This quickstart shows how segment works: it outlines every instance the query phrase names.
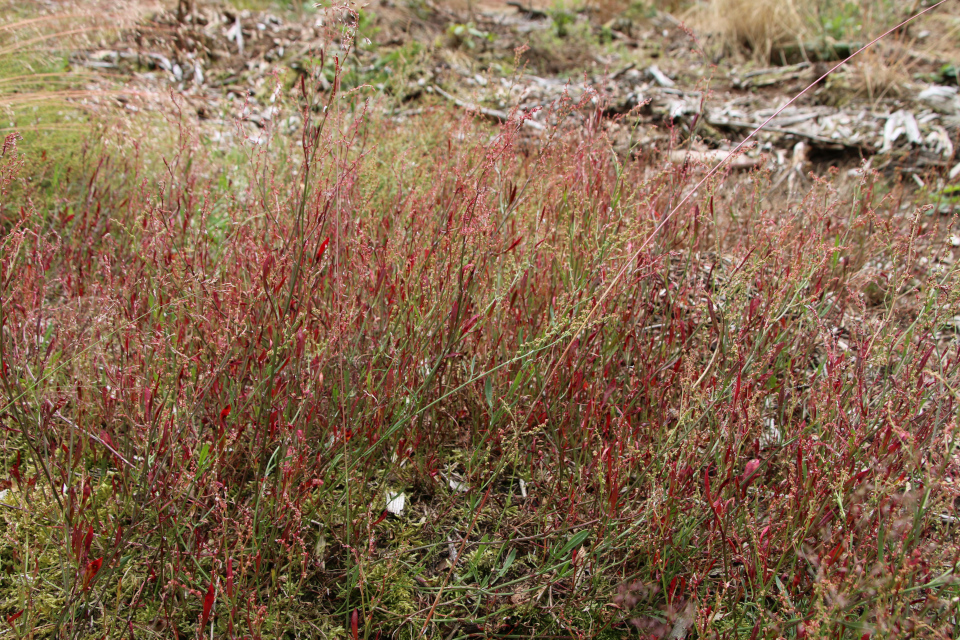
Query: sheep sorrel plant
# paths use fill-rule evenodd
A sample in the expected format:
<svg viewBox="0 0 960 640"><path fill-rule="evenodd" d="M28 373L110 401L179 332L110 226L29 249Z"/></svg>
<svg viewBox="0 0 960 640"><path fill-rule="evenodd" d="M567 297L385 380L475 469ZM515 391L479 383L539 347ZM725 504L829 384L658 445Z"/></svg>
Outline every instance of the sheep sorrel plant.
<svg viewBox="0 0 960 640"><path fill-rule="evenodd" d="M521 111L493 128L456 111L435 110L401 123L340 82L356 15L345 12L322 55L288 95L278 83L276 126L254 131L237 122L238 162L228 170L184 119L173 151L156 160L145 141L108 138L83 149L70 182L52 200L27 173L14 135L7 136L0 159L0 366L3 472L0 505L0 604L7 638L463 638L467 637L944 638L957 634L957 502L958 278L953 264L951 220L935 218L877 173L819 178L800 200L778 200L766 173L704 175L703 167L644 152L615 154L590 95L557 104L551 129L535 139Z"/></svg>

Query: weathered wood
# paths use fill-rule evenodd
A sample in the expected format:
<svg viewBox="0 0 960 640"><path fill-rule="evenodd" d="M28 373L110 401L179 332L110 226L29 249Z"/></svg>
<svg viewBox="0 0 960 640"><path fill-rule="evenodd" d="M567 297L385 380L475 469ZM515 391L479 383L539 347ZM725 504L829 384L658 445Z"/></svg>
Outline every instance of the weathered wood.
<svg viewBox="0 0 960 640"><path fill-rule="evenodd" d="M819 145L829 148L839 149L846 148L860 149L872 152L876 151L873 147L865 142L853 142L842 139L834 139L809 133L796 129L768 125L764 127L762 131L792 136L809 140L815 142ZM707 122L716 127L722 127L753 130L760 126L760 124L720 118L708 118Z"/></svg>
<svg viewBox="0 0 960 640"><path fill-rule="evenodd" d="M448 93L436 86L431 88L441 96L450 101L459 107L478 113L490 119L505 123L511 120L510 115L506 112L498 110L486 108L475 104L463 101ZM534 120L528 119L523 121L524 125L539 131L544 130L545 126Z"/></svg>
<svg viewBox="0 0 960 640"><path fill-rule="evenodd" d="M829 62L845 59L863 47L863 43L855 42L814 42L797 43L783 46L772 50L770 60L771 64L795 64L803 62Z"/></svg>

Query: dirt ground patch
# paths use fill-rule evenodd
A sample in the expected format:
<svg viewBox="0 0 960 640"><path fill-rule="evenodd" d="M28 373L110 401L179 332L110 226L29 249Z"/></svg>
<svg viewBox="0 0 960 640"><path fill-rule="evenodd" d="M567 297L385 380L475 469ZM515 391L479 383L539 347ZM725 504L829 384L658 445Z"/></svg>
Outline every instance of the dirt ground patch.
<svg viewBox="0 0 960 640"><path fill-rule="evenodd" d="M621 154L687 149L687 160L704 161L720 157L832 65L831 59L850 53L846 42L800 52L806 59L776 66L711 51L709 44L667 12L629 13L597 25L587 13L553 10L545 3L482 2L473 7L425 3L417 10L392 2L381 2L362 10L349 81L374 96L401 118L446 101L469 106L493 119L529 114L531 136L537 123L546 124L562 98L578 101L587 93L607 118L603 121ZM938 38L925 25L938 20L929 18L896 35L822 83L769 122L742 165L769 168L785 186L804 181L808 168L821 172L831 165L854 171L864 159L889 176L910 175L917 185L934 184L941 191L960 171L955 159L960 110L955 77L950 75L951 51L924 46ZM166 96L171 89L182 94L198 118L225 124L239 117L259 126L272 118L270 100L277 85L287 92L316 60L328 36L314 13L290 14L248 11L201 3L188 15L162 11L125 35L117 47L76 53L75 64L128 74L134 94ZM136 109L136 96L121 99Z"/></svg>

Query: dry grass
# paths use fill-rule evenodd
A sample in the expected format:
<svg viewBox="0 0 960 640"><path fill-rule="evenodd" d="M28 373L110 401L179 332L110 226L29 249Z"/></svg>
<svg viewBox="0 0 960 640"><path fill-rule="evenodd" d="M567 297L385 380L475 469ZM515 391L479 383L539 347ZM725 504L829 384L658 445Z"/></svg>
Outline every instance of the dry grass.
<svg viewBox="0 0 960 640"><path fill-rule="evenodd" d="M15 55L20 59L27 54L61 55L79 47L95 45L104 37L120 28L134 24L141 17L147 13L158 9L159 5L143 2L65 2L41 6L7 1L0 4L0 56L7 57Z"/></svg>
<svg viewBox="0 0 960 640"><path fill-rule="evenodd" d="M688 13L693 23L718 42L727 51L748 51L757 59L767 60L775 46L796 43L806 32L805 16L808 9L809 0L714 0L708 4L695 7Z"/></svg>
<svg viewBox="0 0 960 640"><path fill-rule="evenodd" d="M901 52L895 51L888 53L874 49L866 51L855 60L846 73L851 89L858 95L864 97L873 102L887 98L899 98L904 96L909 86L910 76L909 72L910 60Z"/></svg>

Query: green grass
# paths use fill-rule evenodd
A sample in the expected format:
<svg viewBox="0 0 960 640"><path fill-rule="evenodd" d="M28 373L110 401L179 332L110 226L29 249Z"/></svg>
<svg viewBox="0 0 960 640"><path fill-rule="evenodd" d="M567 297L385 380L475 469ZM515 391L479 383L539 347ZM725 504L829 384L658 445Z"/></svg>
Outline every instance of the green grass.
<svg viewBox="0 0 960 640"><path fill-rule="evenodd" d="M29 3L3 2L1 8L4 17L0 21L0 136L16 132L22 136L21 148L29 162L38 164L35 168L39 179L53 179L56 185L58 173L69 173L72 158L82 154L82 147L97 123L102 125L106 121L100 109L94 116L87 103L89 98L99 99L101 91L90 91L87 87L94 78L88 73L71 65L70 56L74 49L100 37L112 38L117 25L104 22L92 7L68 6L58 12L48 12ZM101 75L98 79L101 84L109 77Z"/></svg>

